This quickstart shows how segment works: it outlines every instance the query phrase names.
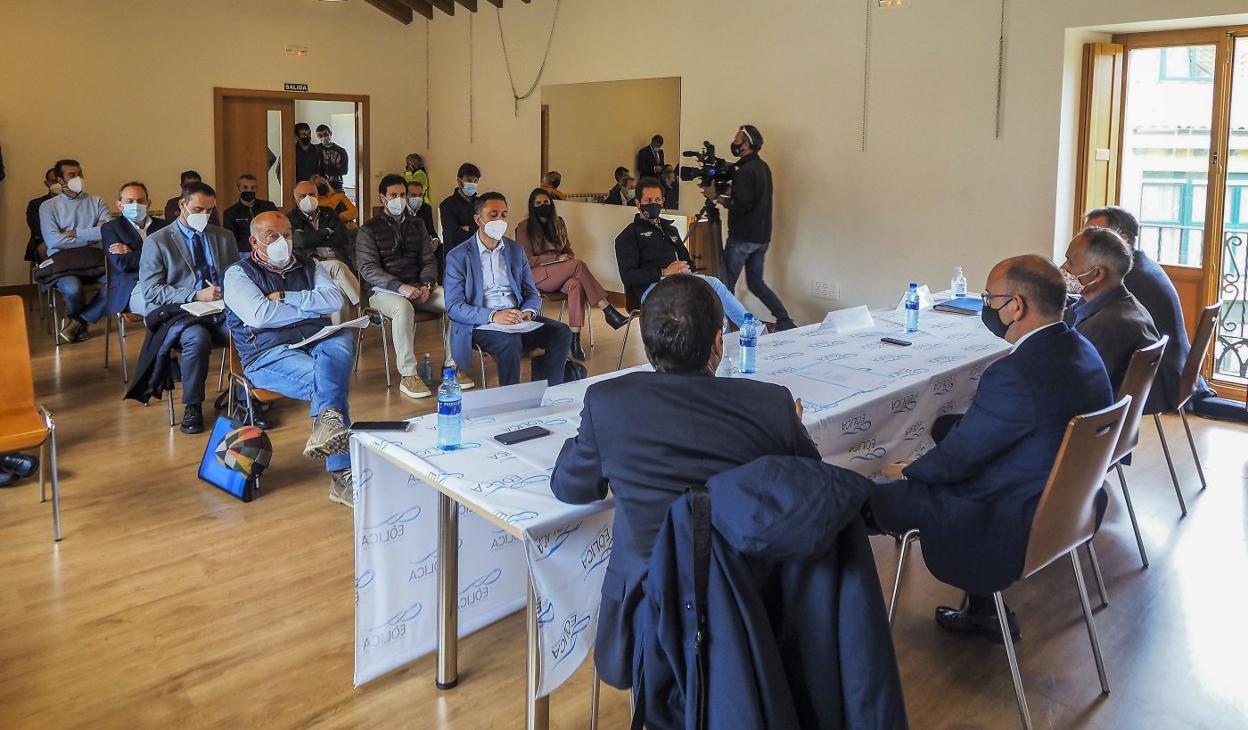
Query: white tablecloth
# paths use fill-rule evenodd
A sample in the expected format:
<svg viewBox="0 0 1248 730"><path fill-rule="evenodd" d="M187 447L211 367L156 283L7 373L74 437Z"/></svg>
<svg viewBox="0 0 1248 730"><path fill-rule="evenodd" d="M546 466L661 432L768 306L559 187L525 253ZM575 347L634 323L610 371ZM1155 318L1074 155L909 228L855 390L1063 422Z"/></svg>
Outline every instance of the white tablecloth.
<svg viewBox="0 0 1248 730"><path fill-rule="evenodd" d="M435 415L419 417L405 434L357 434L350 445L356 483L356 686L431 652L436 646L437 485L460 503L459 624L461 637L525 606L528 573L538 599L541 658L541 696L561 685L592 651L603 571L611 550L612 501L578 507L557 502L549 490L549 477L562 442L576 432L583 395L591 383L618 373L550 388L542 408L465 421L462 449L445 453L436 449ZM985 368L1009 348L973 318L924 311L920 332L904 334L899 312L876 313L876 326L846 335L819 333L816 326L760 337L756 378L781 384L804 401L804 421L825 460L871 477L885 465L912 457L931 447L927 432L937 415L964 411ZM493 434L541 424L553 435L507 448L492 439ZM883 335L911 340L910 348L880 343Z"/></svg>

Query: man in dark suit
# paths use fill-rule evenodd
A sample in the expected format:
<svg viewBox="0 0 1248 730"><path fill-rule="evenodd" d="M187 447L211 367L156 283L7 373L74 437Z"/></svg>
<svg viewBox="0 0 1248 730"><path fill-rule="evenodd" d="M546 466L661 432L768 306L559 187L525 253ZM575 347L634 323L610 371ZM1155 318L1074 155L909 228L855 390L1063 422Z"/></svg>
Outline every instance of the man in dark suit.
<svg viewBox="0 0 1248 730"><path fill-rule="evenodd" d="M1179 295L1172 281L1159 264L1139 247L1140 225L1135 215L1116 205L1093 210L1086 215L1086 226L1108 228L1120 234L1132 249L1133 263L1123 282L1127 289L1151 316L1159 335L1168 335L1170 339L1163 357L1163 365L1151 390L1149 406L1163 408L1168 411L1176 408L1180 399L1178 378L1186 362L1191 348ZM1217 395L1206 383L1202 377L1198 377L1195 400Z"/></svg>
<svg viewBox="0 0 1248 730"><path fill-rule="evenodd" d="M637 180L631 176L625 171L624 175L618 179L617 185L612 188L608 193L605 203L610 205L631 206L636 196Z"/></svg>
<svg viewBox="0 0 1248 730"><path fill-rule="evenodd" d="M148 236L167 226L171 222L153 218L149 214L150 200L148 190L142 182L133 181L123 184L119 190L117 206L121 216L113 219L101 226L101 235L109 273L107 295L106 315L110 316L127 311L144 312L145 308L138 286L142 246ZM138 306L137 310L132 308L132 303Z"/></svg>
<svg viewBox="0 0 1248 730"><path fill-rule="evenodd" d="M501 193L491 192L476 196L474 204L477 233L448 253L444 290L446 311L451 322L450 349L460 372L469 372L473 358L473 346L478 345L495 358L500 386L519 383L523 351L541 348L544 354L531 360L531 380L545 380L552 386L563 383L572 337L568 325L541 316L541 300L524 249L514 240L507 238L507 201ZM505 332L479 329L486 324L515 325L531 321L541 322L542 326L525 333Z"/></svg>
<svg viewBox="0 0 1248 730"><path fill-rule="evenodd" d="M223 226L232 232L241 253L250 253L250 227L253 219L261 213L275 211L279 208L271 201L257 197L258 179L253 174L244 174L239 176L236 182L239 198L238 202L226 209L223 215Z"/></svg>
<svg viewBox="0 0 1248 730"><path fill-rule="evenodd" d="M55 168L49 168L45 173L45 180L46 194L30 200L26 208L26 219L30 233L24 259L32 264L40 262L43 257L39 249L43 242L39 214L39 208L44 202L53 198L61 193L61 186L58 181Z"/></svg>
<svg viewBox="0 0 1248 730"><path fill-rule="evenodd" d="M145 315L160 307L196 302L214 302L222 299L221 284L225 269L239 260L239 253L232 233L207 221L216 204L216 192L209 186L200 182L187 184L179 204L179 215L174 222L151 236L142 247L139 277ZM212 346L224 347L228 342L225 326L208 324L206 317L202 322L182 329L178 346L181 351L180 365L185 409L181 429L185 433L194 434L203 432L202 400Z"/></svg>
<svg viewBox="0 0 1248 730"><path fill-rule="evenodd" d="M180 204L187 186L193 183L202 183L202 176L196 170L187 170L180 173L180 192L166 201L164 209L164 220L169 223L180 216ZM219 212L214 208L210 214L209 223L215 226L221 226Z"/></svg>
<svg viewBox="0 0 1248 730"><path fill-rule="evenodd" d="M1156 342L1160 338L1151 316L1122 283L1132 264L1131 249L1118 234L1107 228L1087 228L1070 242L1062 268L1082 286L1078 300L1066 312L1064 320L1086 337L1101 355L1114 390L1121 384L1133 353ZM1164 359L1157 377L1178 381L1182 364ZM1161 393L1150 395L1146 411L1154 413Z"/></svg>
<svg viewBox="0 0 1248 730"><path fill-rule="evenodd" d="M970 408L934 448L904 468L886 468L886 475L905 479L880 484L868 503L868 521L885 531L899 534L917 528L921 532L924 561L935 578L969 592L966 608L937 607L936 622L951 632L977 635L999 643L1001 638L991 594L1014 583L1022 571L1032 518L1071 417L1109 407L1114 397L1104 366L1090 342L1062 321L1066 287L1055 264L1040 256L1021 256L998 263L989 274L981 317L990 330L1015 346L1011 352L985 369ZM1013 613L1006 610L1015 642L1022 636Z"/></svg>
<svg viewBox="0 0 1248 730"><path fill-rule="evenodd" d="M552 492L563 502L578 504L604 499L609 486L615 497L614 542L604 581L595 655L599 674L612 687L629 687L632 675L633 616L643 598L643 582L657 534L669 507L690 485L703 484L717 474L770 454L819 458L819 451L800 421L801 409L784 386L743 379L715 378L714 373L723 352L721 304L711 286L697 276L675 275L658 282L642 304L641 329L646 355L657 372L630 374L591 385L586 392L578 435L564 444L551 478Z"/></svg>
<svg viewBox="0 0 1248 730"><path fill-rule="evenodd" d="M662 173L665 162L663 148L664 140L661 135L656 134L652 138L649 145L640 149L636 155L636 170L638 178L647 177L659 177Z"/></svg>

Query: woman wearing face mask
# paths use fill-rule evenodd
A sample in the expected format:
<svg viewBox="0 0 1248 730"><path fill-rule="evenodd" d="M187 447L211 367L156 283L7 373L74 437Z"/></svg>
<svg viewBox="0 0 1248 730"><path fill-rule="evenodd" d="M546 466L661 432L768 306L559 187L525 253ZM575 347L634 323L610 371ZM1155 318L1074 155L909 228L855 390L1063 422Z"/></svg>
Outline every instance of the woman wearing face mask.
<svg viewBox="0 0 1248 730"><path fill-rule="evenodd" d="M531 192L528 202L528 218L517 225L517 239L526 252L537 288L544 292L563 292L568 298L569 326L573 334L571 353L578 361L587 359L580 338L580 331L584 323L586 302L603 311L606 322L615 330L627 324L628 318L609 304L605 290L582 261L576 259L568 238L567 228L562 218L556 215L553 202L549 194L540 187Z"/></svg>
<svg viewBox="0 0 1248 730"><path fill-rule="evenodd" d="M325 176L315 175L309 181L316 185L319 205L330 208L336 212L341 220L353 231L357 228L358 208L344 193L333 190Z"/></svg>

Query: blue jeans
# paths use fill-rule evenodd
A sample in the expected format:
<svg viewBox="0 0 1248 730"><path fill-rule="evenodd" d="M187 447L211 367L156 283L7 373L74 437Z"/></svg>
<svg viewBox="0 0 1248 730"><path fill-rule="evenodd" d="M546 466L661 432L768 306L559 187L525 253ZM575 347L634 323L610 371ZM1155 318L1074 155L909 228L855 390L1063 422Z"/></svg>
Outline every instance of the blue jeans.
<svg viewBox="0 0 1248 730"><path fill-rule="evenodd" d="M724 315L739 328L744 320L747 311L745 307L725 285L718 278L697 274L693 274L711 286L720 300L724 311ZM641 298L643 302L650 292L657 284L657 282L646 289Z"/></svg>
<svg viewBox="0 0 1248 730"><path fill-rule="evenodd" d="M287 397L310 402L310 414L314 419L324 408L340 411L349 426L348 399L349 381L354 365L354 338L347 330L339 332L304 349L293 350L281 345L261 354L243 371L254 387L277 392ZM350 456L346 453L330 455L326 462L327 471L339 471L350 467Z"/></svg>
<svg viewBox="0 0 1248 730"><path fill-rule="evenodd" d="M54 285L60 292L65 303L66 316L82 321L88 324L97 322L104 316L107 305L106 293L102 286L96 293L90 303L83 305L83 288L85 283L103 284L104 280L103 276L93 279L84 280L76 276L65 276L55 280Z"/></svg>
<svg viewBox="0 0 1248 730"><path fill-rule="evenodd" d="M789 318L789 314L778 296L768 287L763 278L765 255L769 244L744 242L729 237L725 244L723 282L730 292L734 290L741 272L744 267L748 290L756 296L769 310L778 323Z"/></svg>

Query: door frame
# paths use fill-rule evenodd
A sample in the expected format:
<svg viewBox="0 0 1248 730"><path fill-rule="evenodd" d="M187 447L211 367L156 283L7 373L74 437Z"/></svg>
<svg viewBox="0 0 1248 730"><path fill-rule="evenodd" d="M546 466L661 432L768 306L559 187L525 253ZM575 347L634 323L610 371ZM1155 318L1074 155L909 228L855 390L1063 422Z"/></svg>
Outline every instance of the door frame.
<svg viewBox="0 0 1248 730"><path fill-rule="evenodd" d="M1226 193L1228 174L1230 107L1235 43L1237 38L1248 38L1248 24L1203 28L1113 35L1112 42L1124 47L1123 75L1117 136L1119 146L1125 138L1130 71L1129 57L1132 50L1193 45L1213 45L1215 49L1215 63L1213 83L1213 106L1210 133L1210 151L1207 169L1206 204L1202 249L1202 266L1198 269L1193 267L1162 265L1163 270L1175 281L1199 281L1197 305L1202 306L1220 301ZM1244 385L1218 379L1217 385L1224 395L1237 399L1245 399ZM1119 154L1117 163L1115 203L1121 200L1122 165L1125 155ZM1215 363L1211 353L1205 360L1203 375L1212 382Z"/></svg>
<svg viewBox="0 0 1248 730"><path fill-rule="evenodd" d="M371 135L370 130L370 96L363 95L315 92L293 92L272 90L214 87L214 178L225 167L224 154L224 99L230 98L264 99L278 101L323 101L352 102L357 105L356 126L357 196L362 201L356 205L362 217L368 208L365 204L371 179L370 162ZM283 166L283 190L289 192L298 181L294 181L294 139L293 134L282 137L287 140L281 155L291 163ZM281 201L278 205L279 210L286 208L286 201Z"/></svg>

